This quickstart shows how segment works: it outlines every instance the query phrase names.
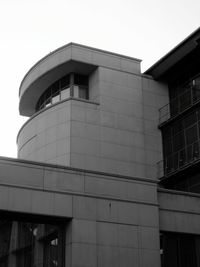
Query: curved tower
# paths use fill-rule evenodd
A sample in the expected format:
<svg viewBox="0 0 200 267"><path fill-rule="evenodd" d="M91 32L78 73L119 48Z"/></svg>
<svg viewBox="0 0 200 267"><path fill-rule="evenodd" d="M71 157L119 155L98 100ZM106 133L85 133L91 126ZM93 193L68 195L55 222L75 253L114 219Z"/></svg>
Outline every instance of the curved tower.
<svg viewBox="0 0 200 267"><path fill-rule="evenodd" d="M19 132L17 140L18 148L18 157L26 159L92 170L139 177L155 177L155 165L146 161L144 125L142 77L140 71L140 60L72 43L70 43L45 56L31 68L25 76L21 83L19 92L20 102L19 109L21 115L30 116L29 120L24 124ZM156 152L158 158L160 155L160 147Z"/></svg>

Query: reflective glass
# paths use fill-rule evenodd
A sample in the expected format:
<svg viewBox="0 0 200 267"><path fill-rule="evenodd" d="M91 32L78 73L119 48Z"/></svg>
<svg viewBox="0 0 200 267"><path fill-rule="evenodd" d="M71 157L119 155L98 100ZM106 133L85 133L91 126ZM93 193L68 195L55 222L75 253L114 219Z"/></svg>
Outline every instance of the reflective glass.
<svg viewBox="0 0 200 267"><path fill-rule="evenodd" d="M14 267L63 267L63 244L61 238L63 234L63 227L60 225L26 222L12 220L0 220L0 267L10 267L11 265Z"/></svg>
<svg viewBox="0 0 200 267"><path fill-rule="evenodd" d="M75 85L73 87L73 96L77 98L79 97L79 86Z"/></svg>
<svg viewBox="0 0 200 267"><path fill-rule="evenodd" d="M61 100L62 100L66 99L70 97L70 88L67 88L61 91Z"/></svg>
<svg viewBox="0 0 200 267"><path fill-rule="evenodd" d="M60 101L60 95L55 95L57 96L52 97L52 104L54 104Z"/></svg>

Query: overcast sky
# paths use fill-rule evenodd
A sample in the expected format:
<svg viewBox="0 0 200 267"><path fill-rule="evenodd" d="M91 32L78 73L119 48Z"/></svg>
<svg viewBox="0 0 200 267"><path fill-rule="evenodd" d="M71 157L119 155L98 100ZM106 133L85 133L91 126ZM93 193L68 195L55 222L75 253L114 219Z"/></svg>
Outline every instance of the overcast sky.
<svg viewBox="0 0 200 267"><path fill-rule="evenodd" d="M0 156L16 157L17 153L16 140L16 136L21 126L28 118L18 116L18 91L20 83L26 73L34 63L51 51L61 46L70 42L74 42L142 59L142 72L149 67L200 26L200 0L194 0L103 0L0 0L0 65L1 81L0 90L1 94L0 113Z"/></svg>

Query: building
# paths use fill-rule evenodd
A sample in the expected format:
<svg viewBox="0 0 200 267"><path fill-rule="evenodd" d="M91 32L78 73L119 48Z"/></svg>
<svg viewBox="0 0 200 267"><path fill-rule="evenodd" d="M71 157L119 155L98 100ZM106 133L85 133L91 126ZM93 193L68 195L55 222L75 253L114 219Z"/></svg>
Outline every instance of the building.
<svg viewBox="0 0 200 267"><path fill-rule="evenodd" d="M20 86L19 94L20 102L19 107L20 115L31 117L21 128L17 137L18 151L18 159L0 157L0 267L111 267L115 266L120 267L200 267L200 201L198 175L200 154L199 147L200 67L198 63L200 33L198 29L144 73L140 72L140 60L117 54L73 43L64 46L49 54L34 65L25 76Z"/></svg>

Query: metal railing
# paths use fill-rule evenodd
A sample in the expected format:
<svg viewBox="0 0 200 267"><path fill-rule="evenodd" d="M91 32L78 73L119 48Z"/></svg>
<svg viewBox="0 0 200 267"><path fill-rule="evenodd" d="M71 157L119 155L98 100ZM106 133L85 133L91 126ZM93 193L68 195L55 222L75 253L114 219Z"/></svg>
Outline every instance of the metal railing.
<svg viewBox="0 0 200 267"><path fill-rule="evenodd" d="M166 121L178 115L187 109L192 106L196 103L200 101L200 88L198 88L195 86L190 86L190 87L184 90L184 87L183 89L184 91L176 97L171 100L170 103L167 104L159 109L159 124L161 124Z"/></svg>
<svg viewBox="0 0 200 267"><path fill-rule="evenodd" d="M158 162L157 165L157 176L159 179L163 179L162 178L170 175L177 171L181 170L181 168L185 167L190 164L195 162L196 161L200 160L200 140L197 141L174 153L167 157L163 160Z"/></svg>

